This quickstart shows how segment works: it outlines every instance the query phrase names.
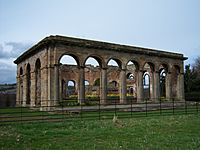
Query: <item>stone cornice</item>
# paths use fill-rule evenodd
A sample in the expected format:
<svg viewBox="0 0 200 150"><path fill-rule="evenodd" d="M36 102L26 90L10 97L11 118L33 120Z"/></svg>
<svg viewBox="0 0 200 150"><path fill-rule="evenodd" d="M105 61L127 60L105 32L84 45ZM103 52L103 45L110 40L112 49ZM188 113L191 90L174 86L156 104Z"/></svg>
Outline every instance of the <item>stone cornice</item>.
<svg viewBox="0 0 200 150"><path fill-rule="evenodd" d="M81 47L98 49L107 50L109 50L121 52L138 54L151 56L155 56L169 58L184 60L188 59L187 58L183 56L183 54L168 52L154 49L138 47L134 46L123 45L105 42L89 40L76 38L60 36L56 35L57 36L50 36L45 38L35 45L29 49L20 56L13 62L16 64L18 64L25 59L36 53L40 50L45 47L52 46L56 46L56 44L61 44L71 46Z"/></svg>

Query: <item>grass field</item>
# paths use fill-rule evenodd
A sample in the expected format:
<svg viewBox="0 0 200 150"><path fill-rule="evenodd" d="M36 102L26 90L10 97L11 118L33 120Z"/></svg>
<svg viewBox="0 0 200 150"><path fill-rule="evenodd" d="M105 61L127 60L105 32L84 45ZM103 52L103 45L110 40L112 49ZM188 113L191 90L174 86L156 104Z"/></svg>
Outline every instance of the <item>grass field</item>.
<svg viewBox="0 0 200 150"><path fill-rule="evenodd" d="M7 125L0 125L0 149L6 149L4 150L12 149L16 150L17 149L42 149L40 150L51 149L53 150L58 149L65 149L69 150L73 149L77 150L86 149L96 149L103 150L110 149L108 150L116 149L114 150L123 149L165 149L199 149L200 145L200 116L197 114L190 115L157 116L123 119L118 118L115 122L111 119L103 120L84 120L82 121L77 119L56 123L19 123Z"/></svg>

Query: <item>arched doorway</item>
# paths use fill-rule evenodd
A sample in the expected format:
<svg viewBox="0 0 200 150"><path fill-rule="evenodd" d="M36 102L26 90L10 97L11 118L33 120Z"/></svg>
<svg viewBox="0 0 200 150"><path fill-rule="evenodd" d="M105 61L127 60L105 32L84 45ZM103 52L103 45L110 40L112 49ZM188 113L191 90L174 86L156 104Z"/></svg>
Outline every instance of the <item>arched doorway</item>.
<svg viewBox="0 0 200 150"><path fill-rule="evenodd" d="M150 62L146 62L143 68L144 73L143 71L143 93L144 99L148 99L155 100L153 99L154 97L154 85L155 87L154 82L154 64Z"/></svg>
<svg viewBox="0 0 200 150"><path fill-rule="evenodd" d="M102 62L100 58L96 56L90 56L86 59L85 63L85 67L84 71L85 75L85 95L86 99L91 99L91 98L95 99L99 99L100 95L99 96L100 92L100 74L101 70Z"/></svg>
<svg viewBox="0 0 200 150"><path fill-rule="evenodd" d="M148 71L146 71L143 75L143 87L144 91L143 89L144 93L144 98L147 99L145 98L149 99L150 97L150 75Z"/></svg>
<svg viewBox="0 0 200 150"><path fill-rule="evenodd" d="M127 100L136 101L137 95L137 79L139 66L137 62L133 60L130 61L129 60L126 66L127 74L126 74L127 90Z"/></svg>
<svg viewBox="0 0 200 150"><path fill-rule="evenodd" d="M76 94L77 96L76 89L76 82L73 80L69 80L66 85L67 87L67 91L66 91L67 93L67 97L77 97Z"/></svg>
<svg viewBox="0 0 200 150"><path fill-rule="evenodd" d="M60 59L59 63L60 63L59 67L60 71L60 85L61 90L60 91L60 95L62 95L62 100L74 99L78 100L78 92L79 90L77 81L79 81L79 62L77 56L70 54L64 54Z"/></svg>
<svg viewBox="0 0 200 150"><path fill-rule="evenodd" d="M120 98L120 91L119 86L120 88L119 84L120 80L121 64L121 61L117 59L110 59L107 64L108 68L107 73L107 98L109 103L109 100L114 100L118 102L119 102ZM113 86L114 85L116 86Z"/></svg>

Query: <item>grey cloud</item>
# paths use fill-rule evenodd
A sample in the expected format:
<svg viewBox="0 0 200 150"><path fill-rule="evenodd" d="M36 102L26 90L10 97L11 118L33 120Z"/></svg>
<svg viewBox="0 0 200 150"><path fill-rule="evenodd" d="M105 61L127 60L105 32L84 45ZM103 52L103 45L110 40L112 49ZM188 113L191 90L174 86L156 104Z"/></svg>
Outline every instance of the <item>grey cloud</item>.
<svg viewBox="0 0 200 150"><path fill-rule="evenodd" d="M15 59L22 53L31 47L34 44L29 43L15 42L7 42L3 44L0 44L0 84L9 83L16 83L16 65L13 64L13 60Z"/></svg>
<svg viewBox="0 0 200 150"><path fill-rule="evenodd" d="M6 41L5 46L10 46L11 48L11 50L10 51L6 51L3 46L3 45L0 44L0 58L15 58L17 57L26 50L32 46L32 44L30 43L14 42L7 42Z"/></svg>
<svg viewBox="0 0 200 150"><path fill-rule="evenodd" d="M16 83L16 66L14 65L2 62L0 62L0 84L9 83Z"/></svg>
<svg viewBox="0 0 200 150"><path fill-rule="evenodd" d="M2 45L0 43L0 58L7 58L8 57L8 53L7 53L2 49L4 49Z"/></svg>

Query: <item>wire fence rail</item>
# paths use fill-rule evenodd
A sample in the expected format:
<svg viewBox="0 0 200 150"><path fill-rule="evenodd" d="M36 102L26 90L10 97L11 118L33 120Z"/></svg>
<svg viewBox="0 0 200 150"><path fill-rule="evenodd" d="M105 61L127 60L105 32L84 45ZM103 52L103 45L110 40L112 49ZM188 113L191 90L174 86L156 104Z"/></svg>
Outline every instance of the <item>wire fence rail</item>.
<svg viewBox="0 0 200 150"><path fill-rule="evenodd" d="M198 114L199 112L200 99L188 99L184 101L177 101L176 99L172 99L167 101L161 99L157 101L146 99L140 102L137 102L133 99L126 102L126 104L120 104L119 99L114 99L110 100L107 104L101 104L100 100L97 99L93 100L90 99L85 101L86 102L80 105L76 100L64 100L60 101L56 106L52 106L44 105L44 103L48 104L50 101L46 100L42 100L43 105L41 106L38 105L29 107L23 107L22 105L18 106L6 106L0 107L0 125L11 123L38 122L52 122L65 121L77 119L83 120L92 119L112 119L114 115L120 118L143 117L151 116L164 115L169 115L192 114Z"/></svg>

